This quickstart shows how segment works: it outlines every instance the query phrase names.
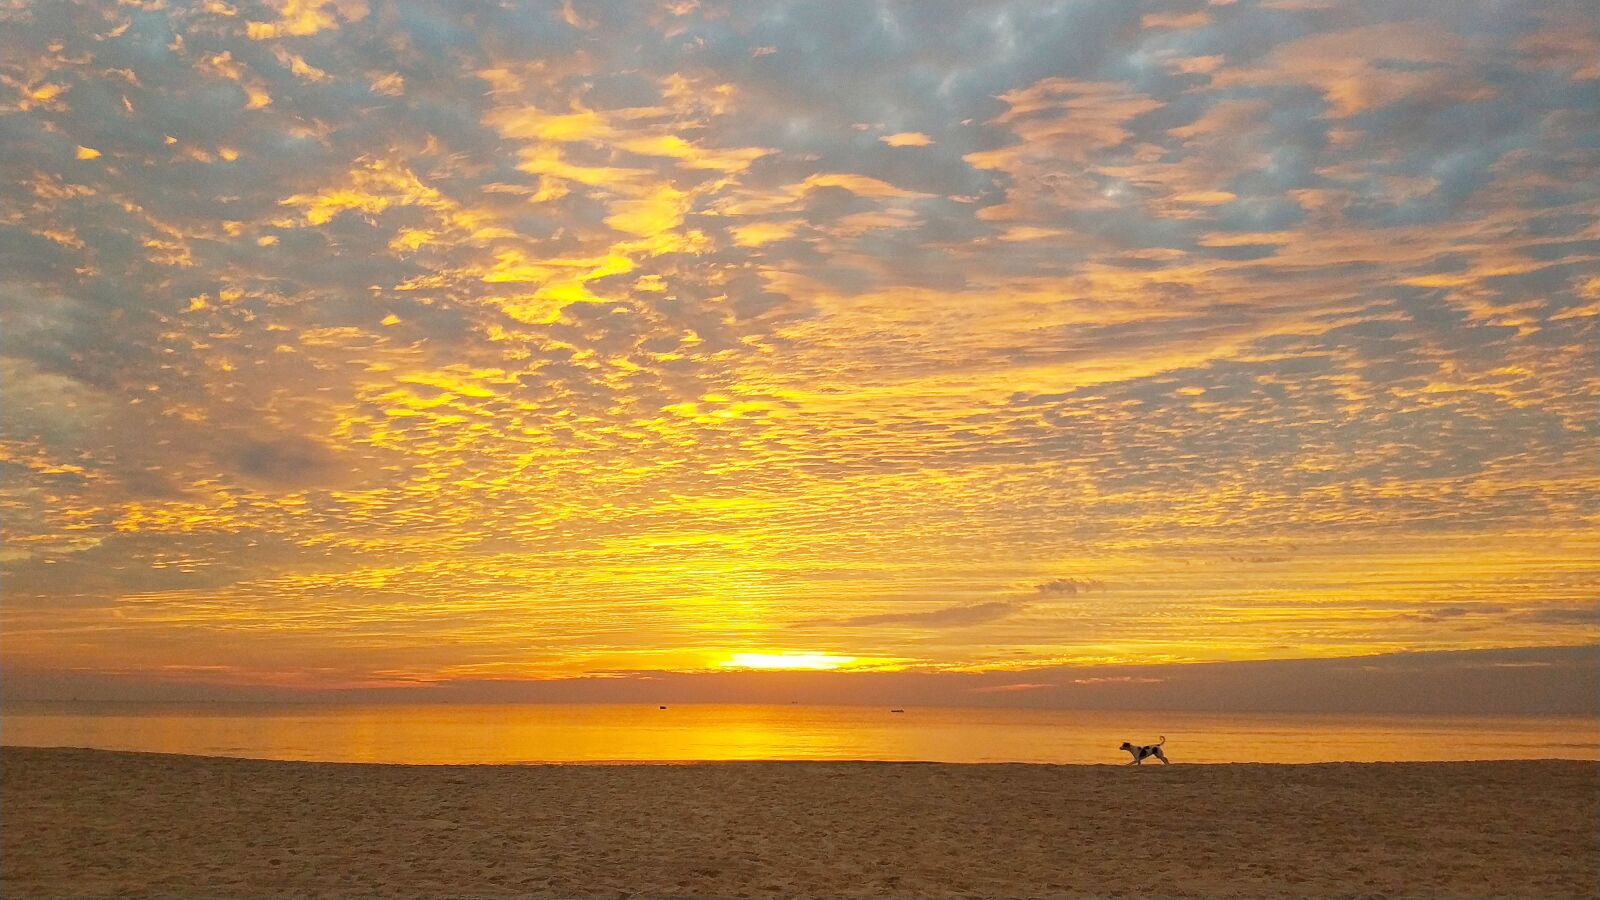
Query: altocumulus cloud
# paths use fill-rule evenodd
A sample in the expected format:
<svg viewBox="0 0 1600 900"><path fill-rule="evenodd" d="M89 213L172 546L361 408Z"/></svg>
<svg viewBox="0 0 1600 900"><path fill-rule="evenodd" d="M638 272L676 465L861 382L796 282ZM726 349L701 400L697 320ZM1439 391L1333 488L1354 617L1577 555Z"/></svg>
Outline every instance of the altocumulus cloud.
<svg viewBox="0 0 1600 900"><path fill-rule="evenodd" d="M0 610L4 666L318 686L556 678L603 672L704 670L738 653L800 651L962 671L1568 645L1600 638L1593 614L1595 395L1600 24L1586 4L1469 2L832 4L244 2L236 3L11 3L0 14L0 373L8 389L0 453L7 602Z"/></svg>

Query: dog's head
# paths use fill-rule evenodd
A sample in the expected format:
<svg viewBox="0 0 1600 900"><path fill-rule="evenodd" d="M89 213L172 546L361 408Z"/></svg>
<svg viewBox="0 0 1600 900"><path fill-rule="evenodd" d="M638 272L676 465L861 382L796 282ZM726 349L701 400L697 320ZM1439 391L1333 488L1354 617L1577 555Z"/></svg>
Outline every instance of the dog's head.
<svg viewBox="0 0 1600 900"><path fill-rule="evenodd" d="M1125 741L1120 745L1119 749L1125 751L1130 751L1134 749L1132 743Z"/></svg>

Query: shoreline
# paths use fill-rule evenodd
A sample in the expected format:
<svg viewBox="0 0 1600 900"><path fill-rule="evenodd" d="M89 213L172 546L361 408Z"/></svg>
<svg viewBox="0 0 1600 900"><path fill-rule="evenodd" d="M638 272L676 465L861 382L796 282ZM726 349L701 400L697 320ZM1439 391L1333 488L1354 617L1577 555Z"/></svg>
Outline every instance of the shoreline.
<svg viewBox="0 0 1600 900"><path fill-rule="evenodd" d="M139 752L5 747L0 753L0 893L7 897L188 896L221 897L748 897L752 898L983 897L1585 897L1600 878L1594 823L1600 815L1600 764L1583 760L1474 762L1157 764L1153 770L1108 764L780 762L616 765L424 765L257 760Z"/></svg>

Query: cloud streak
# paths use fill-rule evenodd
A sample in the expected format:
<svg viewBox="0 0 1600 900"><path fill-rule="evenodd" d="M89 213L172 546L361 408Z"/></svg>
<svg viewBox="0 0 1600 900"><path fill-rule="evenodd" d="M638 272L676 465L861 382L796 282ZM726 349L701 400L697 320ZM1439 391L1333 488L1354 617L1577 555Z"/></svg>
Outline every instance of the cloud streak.
<svg viewBox="0 0 1600 900"><path fill-rule="evenodd" d="M833 620L821 620L810 624L818 624L845 627L892 625L901 625L919 628L958 628L990 622L1009 616L1021 610L1024 605L1010 601L991 601L984 603L944 607L938 609L915 612L873 614Z"/></svg>

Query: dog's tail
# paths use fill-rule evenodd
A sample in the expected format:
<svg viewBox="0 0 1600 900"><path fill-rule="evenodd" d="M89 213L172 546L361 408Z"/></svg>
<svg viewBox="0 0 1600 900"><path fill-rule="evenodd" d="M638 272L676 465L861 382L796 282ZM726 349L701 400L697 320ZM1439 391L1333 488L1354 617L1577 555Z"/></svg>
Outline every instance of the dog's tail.
<svg viewBox="0 0 1600 900"><path fill-rule="evenodd" d="M1161 736L1157 746L1161 746L1164 745L1166 739L1165 736Z"/></svg>

